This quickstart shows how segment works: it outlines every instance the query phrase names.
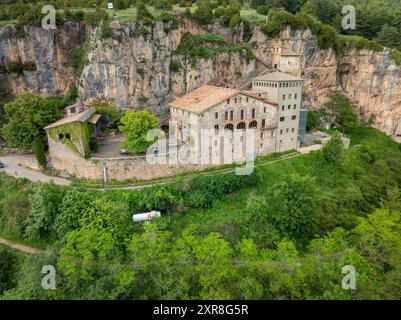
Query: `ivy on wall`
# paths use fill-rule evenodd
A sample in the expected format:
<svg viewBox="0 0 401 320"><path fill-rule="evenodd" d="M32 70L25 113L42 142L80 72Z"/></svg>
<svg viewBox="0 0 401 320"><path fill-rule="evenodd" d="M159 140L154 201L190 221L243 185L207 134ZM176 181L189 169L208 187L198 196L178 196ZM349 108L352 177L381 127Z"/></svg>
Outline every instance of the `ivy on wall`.
<svg viewBox="0 0 401 320"><path fill-rule="evenodd" d="M68 123L57 127L48 129L48 134L53 140L58 141L64 144L68 147L73 151L77 153L86 158L90 158L90 152L89 141L92 130L93 132L93 127L86 121L82 123L78 122Z"/></svg>

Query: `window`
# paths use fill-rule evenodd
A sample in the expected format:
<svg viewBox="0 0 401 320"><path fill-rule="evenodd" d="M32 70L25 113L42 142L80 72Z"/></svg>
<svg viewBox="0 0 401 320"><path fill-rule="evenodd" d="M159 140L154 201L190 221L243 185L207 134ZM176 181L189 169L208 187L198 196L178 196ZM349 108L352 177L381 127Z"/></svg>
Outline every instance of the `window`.
<svg viewBox="0 0 401 320"><path fill-rule="evenodd" d="M296 109L296 104L294 104L294 109Z"/></svg>
<svg viewBox="0 0 401 320"><path fill-rule="evenodd" d="M224 129L226 130L233 131L234 129L233 124L227 124Z"/></svg>
<svg viewBox="0 0 401 320"><path fill-rule="evenodd" d="M267 112L267 108L265 106L264 108L264 113L266 113Z"/></svg>
<svg viewBox="0 0 401 320"><path fill-rule="evenodd" d="M289 132L289 128L287 128L286 131L287 134Z"/></svg>
<svg viewBox="0 0 401 320"><path fill-rule="evenodd" d="M215 112L215 119L218 119L218 112Z"/></svg>
<svg viewBox="0 0 401 320"><path fill-rule="evenodd" d="M282 99L283 100L285 100L285 96L286 98L285 94L283 94Z"/></svg>
<svg viewBox="0 0 401 320"><path fill-rule="evenodd" d="M289 94L289 99L293 98L292 97L292 94Z"/></svg>
<svg viewBox="0 0 401 320"><path fill-rule="evenodd" d="M283 122L285 119L285 117L280 117L280 121Z"/></svg>
<svg viewBox="0 0 401 320"><path fill-rule="evenodd" d="M249 128L257 128L257 121L255 120L251 121L249 124Z"/></svg>
<svg viewBox="0 0 401 320"><path fill-rule="evenodd" d="M227 104L229 104L230 100L228 98L227 100Z"/></svg>
<svg viewBox="0 0 401 320"><path fill-rule="evenodd" d="M262 128L265 128L265 119L262 119L262 123L261 124Z"/></svg>
<svg viewBox="0 0 401 320"><path fill-rule="evenodd" d="M283 134L283 130L281 128L280 133L281 134ZM281 141L280 140L280 142L281 142Z"/></svg>
<svg viewBox="0 0 401 320"><path fill-rule="evenodd" d="M228 111L225 111L225 120L228 121Z"/></svg>
<svg viewBox="0 0 401 320"><path fill-rule="evenodd" d="M291 107L291 105L288 105L288 109L292 108Z"/></svg>
<svg viewBox="0 0 401 320"><path fill-rule="evenodd" d="M292 120L295 120L296 119L296 115L293 115L292 118Z"/></svg>
<svg viewBox="0 0 401 320"><path fill-rule="evenodd" d="M245 122L240 122L239 124L238 122L237 129L242 130L246 129L246 125Z"/></svg>
<svg viewBox="0 0 401 320"><path fill-rule="evenodd" d="M241 110L240 113L240 119L243 120L244 118L244 110Z"/></svg>
<svg viewBox="0 0 401 320"><path fill-rule="evenodd" d="M282 105L282 111L284 111L285 107L286 106Z"/></svg>
<svg viewBox="0 0 401 320"><path fill-rule="evenodd" d="M246 102L248 102L249 98L247 96L246 98Z"/></svg>
<svg viewBox="0 0 401 320"><path fill-rule="evenodd" d="M237 103L237 98L233 99L236 100L233 102Z"/></svg>
<svg viewBox="0 0 401 320"><path fill-rule="evenodd" d="M260 135L261 139L262 138L264 137L264 133L262 132Z"/></svg>
<svg viewBox="0 0 401 320"><path fill-rule="evenodd" d="M233 111L230 111L230 120L233 120Z"/></svg>
<svg viewBox="0 0 401 320"><path fill-rule="evenodd" d="M216 125L214 126L215 130L216 135L219 130L219 125Z"/></svg>
<svg viewBox="0 0 401 320"><path fill-rule="evenodd" d="M256 110L254 109L252 109L252 118L255 118L256 114Z"/></svg>
<svg viewBox="0 0 401 320"><path fill-rule="evenodd" d="M294 99L297 99L297 94L295 94L294 97Z"/></svg>
<svg viewBox="0 0 401 320"><path fill-rule="evenodd" d="M292 128L291 132L295 132L293 131L296 129Z"/></svg>

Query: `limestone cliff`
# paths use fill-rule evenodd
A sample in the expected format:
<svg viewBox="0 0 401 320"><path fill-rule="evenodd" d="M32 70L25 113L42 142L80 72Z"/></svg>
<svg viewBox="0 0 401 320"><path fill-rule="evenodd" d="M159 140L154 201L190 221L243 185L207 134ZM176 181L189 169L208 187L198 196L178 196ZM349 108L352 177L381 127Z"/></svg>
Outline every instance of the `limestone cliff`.
<svg viewBox="0 0 401 320"><path fill-rule="evenodd" d="M229 52L217 54L211 58L198 58L195 63L190 63L186 57L174 53L185 33L197 34L207 32L189 20L184 19L178 28L171 29L171 22L157 22L150 26L144 26L140 23L133 22L124 26L115 21L111 23L112 37L100 39L92 31L91 44L92 48L88 56L88 61L79 80L79 93L82 98L98 97L113 100L118 107L137 107L146 106L157 114L163 114L167 112L167 102L203 84L238 86L241 81L254 75L255 60L248 61L238 52ZM176 65L176 69L170 68L173 60Z"/></svg>
<svg viewBox="0 0 401 320"><path fill-rule="evenodd" d="M246 60L240 52L221 52L210 58L197 58L196 63L191 62L184 56L175 53L185 33L197 34L209 31L190 20L184 18L178 26L173 27L171 22L156 22L149 27L134 22L121 26L116 20L111 23L111 37L101 38L98 30L86 30L87 46L87 62L77 82L80 97L84 99L95 97L103 98L113 101L120 107L134 107L146 106L159 115L167 113L167 102L203 84L230 86L241 86L271 63L271 47L278 46L293 50L302 54L306 98L310 108L318 108L326 101L332 92L343 92L357 104L359 114L367 118L372 114L376 115L376 127L391 135L401 134L401 78L400 69L391 58L387 50L376 52L369 50L358 50L350 46L345 47L341 55L337 57L332 49L322 50L318 47L314 35L308 30L291 31L288 27L275 38L269 38L255 27L249 42L257 59ZM46 95L64 93L75 80L75 70L68 66L69 52L74 48L83 48L85 31L82 25L69 22L54 30L44 30L32 27L25 27L26 37L17 37L13 27L7 26L0 28L0 50L5 82L15 95L27 90ZM231 34L230 30L213 25L211 30L222 35L228 40L242 42L244 32L240 28ZM19 62L30 67L19 73L9 72L10 62ZM173 60L176 68L170 67Z"/></svg>
<svg viewBox="0 0 401 320"><path fill-rule="evenodd" d="M272 46L279 46L287 48L302 54L303 64L303 76L305 80L305 88L308 104L311 108L320 108L327 100L332 92L341 92L350 98L358 107L358 113L364 118L368 118L372 114L376 116L376 127L390 135L394 136L401 133L401 75L400 68L390 56L390 52L386 49L382 51L358 50L350 45L346 46L338 58L332 49L321 50L317 45L316 39L310 31L292 31L288 27L276 38L270 39L257 29L254 30L253 36L250 42L254 44L254 54L268 63L270 58L269 52Z"/></svg>
<svg viewBox="0 0 401 320"><path fill-rule="evenodd" d="M0 47L1 69L2 75L10 91L15 95L28 91L43 95L52 95L63 94L74 81L75 76L75 72L73 68L68 66L69 58L69 52L75 48L81 47L84 36L84 28L79 23L68 22L62 27L52 30L43 30L45 29L30 26L24 27L24 36L19 36L14 27L9 25L0 28ZM15 66L19 66L24 70L15 71Z"/></svg>

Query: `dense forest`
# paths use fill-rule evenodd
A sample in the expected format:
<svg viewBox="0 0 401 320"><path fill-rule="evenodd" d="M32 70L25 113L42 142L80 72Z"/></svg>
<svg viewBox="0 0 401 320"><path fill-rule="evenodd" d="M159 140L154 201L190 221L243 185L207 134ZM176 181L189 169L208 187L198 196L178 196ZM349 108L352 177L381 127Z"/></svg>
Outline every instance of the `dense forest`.
<svg viewBox="0 0 401 320"><path fill-rule="evenodd" d="M1 299L283 299L399 299L401 295L400 275L401 255L401 147L384 134L358 121L347 99L336 95L326 109L336 109L338 129L352 139L350 149L343 149L339 132L331 130L332 137L323 150L257 166L253 174L244 177L233 174L199 175L189 179L177 178L175 183L139 190L115 190L101 191L36 183L0 175L0 234L7 238L25 242L46 249L46 253L25 256L0 248ZM53 265L57 271L57 289L45 290L40 287L43 265ZM351 264L357 271L356 290L341 289L342 268ZM132 223L131 214L154 209L161 210L162 217L149 223ZM316 117L310 116L309 125L316 124Z"/></svg>

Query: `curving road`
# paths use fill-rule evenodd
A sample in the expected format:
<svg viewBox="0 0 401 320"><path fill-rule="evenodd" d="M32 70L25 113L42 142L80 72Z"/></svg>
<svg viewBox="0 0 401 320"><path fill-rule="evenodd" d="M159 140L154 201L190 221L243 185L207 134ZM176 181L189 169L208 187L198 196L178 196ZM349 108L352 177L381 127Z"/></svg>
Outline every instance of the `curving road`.
<svg viewBox="0 0 401 320"><path fill-rule="evenodd" d="M34 160L36 161L33 155L12 155L8 156L0 157L0 161L4 163L5 167L6 168L0 169L0 172L4 172L8 175L18 178L25 178L32 181L37 182L37 181L42 182L53 182L59 185L68 185L72 182L70 180L57 177L54 177L43 174L42 172L31 169L26 168L19 165L20 162L29 160L30 161Z"/></svg>

